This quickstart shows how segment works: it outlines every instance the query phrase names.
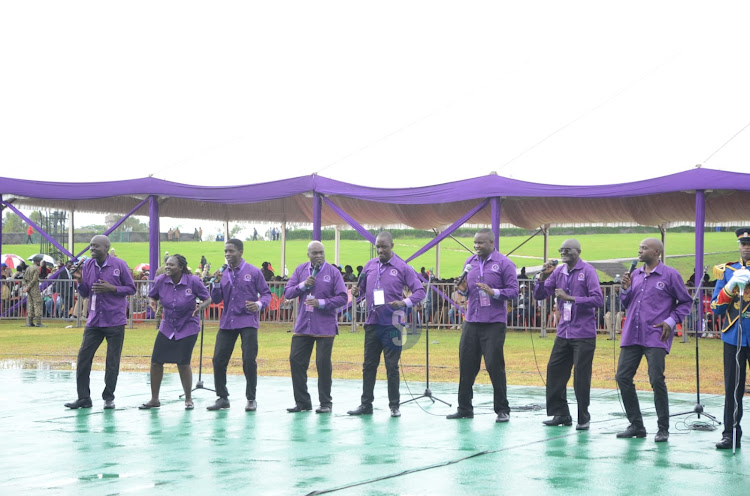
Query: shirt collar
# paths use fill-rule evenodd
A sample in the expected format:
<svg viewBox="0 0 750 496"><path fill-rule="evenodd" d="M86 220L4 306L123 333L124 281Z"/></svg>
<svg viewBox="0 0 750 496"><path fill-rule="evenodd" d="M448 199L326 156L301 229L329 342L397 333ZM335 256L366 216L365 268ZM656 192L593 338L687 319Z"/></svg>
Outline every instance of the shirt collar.
<svg viewBox="0 0 750 496"><path fill-rule="evenodd" d="M579 270L583 268L583 261L579 258L576 263L572 270ZM561 270L564 275L568 275L570 274L569 269L567 264L563 263L562 266Z"/></svg>

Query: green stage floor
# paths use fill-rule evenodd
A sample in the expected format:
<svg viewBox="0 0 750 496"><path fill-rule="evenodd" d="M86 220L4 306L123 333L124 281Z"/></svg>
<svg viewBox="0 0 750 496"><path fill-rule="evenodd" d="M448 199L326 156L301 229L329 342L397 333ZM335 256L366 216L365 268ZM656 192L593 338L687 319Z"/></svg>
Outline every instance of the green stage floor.
<svg viewBox="0 0 750 496"><path fill-rule="evenodd" d="M626 426L616 390L592 391L592 427L590 432L576 432L573 427L545 427L540 423L547 418L543 410L514 410L508 424L494 424L489 386L475 387L476 415L475 419L445 420L455 407L457 384L432 384L433 395L454 404L454 408L424 400L402 406L402 418L389 418L384 382L377 385L375 414L360 418L347 416L345 411L359 405L360 381L333 381L334 415L317 415L313 412L287 414L285 408L293 405L290 378L260 377L258 388L258 412L246 413L243 408L244 377L229 376L232 409L210 413L204 408L213 402L214 394L205 390L195 392L196 410L186 412L178 396L181 391L177 374L165 374L160 410L140 411L136 406L150 398L147 373L120 373L115 411L104 411L98 396L103 386L103 372L92 372L93 409L66 410L62 403L75 399L75 379L72 370L0 369L0 416L2 437L0 494L257 494L424 495L545 494L732 494L749 495L750 467L747 453L718 451L714 447L722 431L683 430L686 417L673 418L669 443L653 443L656 427L651 393L641 393L649 438L638 440L617 440L613 434ZM544 388L509 387L510 406L544 405ZM672 413L692 409L695 396L673 393L670 397ZM723 398L711 395L702 397L707 412L721 417ZM422 393L425 384L410 381L411 392ZM408 389L402 381L402 400L408 399ZM204 376L208 388L213 377Z"/></svg>

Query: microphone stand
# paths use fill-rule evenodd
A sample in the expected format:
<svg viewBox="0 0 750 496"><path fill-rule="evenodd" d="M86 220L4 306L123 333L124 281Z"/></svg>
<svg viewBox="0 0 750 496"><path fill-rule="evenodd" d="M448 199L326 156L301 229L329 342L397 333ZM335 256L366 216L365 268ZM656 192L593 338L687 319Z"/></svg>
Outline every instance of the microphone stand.
<svg viewBox="0 0 750 496"><path fill-rule="evenodd" d="M215 392L215 390L208 388L204 387L202 379L202 363L203 351L204 329L204 315L205 309L201 309L200 314L200 320L201 324L200 329L200 342L199 365L199 376L195 386L190 392L193 392L199 389L203 389ZM185 396L183 392L179 397L182 398Z"/></svg>
<svg viewBox="0 0 750 496"><path fill-rule="evenodd" d="M423 398L427 398L431 400L433 404L438 401L450 407L451 404L441 399L434 396L433 395L430 388L429 375L429 369L430 365L429 356L429 347L430 343L429 336L429 322L426 318L424 323L425 327L425 331L426 339L425 343L426 359L426 388L423 394L400 403L402 405ZM428 296L432 290L431 285L431 281L428 277L427 292ZM431 312L433 316L435 315Z"/></svg>
<svg viewBox="0 0 750 496"><path fill-rule="evenodd" d="M704 408L700 400L700 380L699 357L699 341L700 337L699 328L700 326L702 331L702 318L700 323L695 317L693 325L695 336L695 354L696 376L696 403L693 409L694 410L671 414L670 417L693 414L697 414L698 418L702 415L719 424L722 423L717 421L716 417L704 412ZM703 274L697 284L695 295L692 303L694 307L703 304L702 294L703 284ZM703 316L703 312L696 312L696 317L699 313ZM706 274L707 266L704 270L704 274Z"/></svg>

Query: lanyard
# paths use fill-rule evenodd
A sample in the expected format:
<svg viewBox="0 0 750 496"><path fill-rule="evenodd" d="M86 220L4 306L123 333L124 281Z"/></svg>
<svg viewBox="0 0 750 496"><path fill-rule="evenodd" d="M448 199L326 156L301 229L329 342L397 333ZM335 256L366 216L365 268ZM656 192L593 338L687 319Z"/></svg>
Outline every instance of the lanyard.
<svg viewBox="0 0 750 496"><path fill-rule="evenodd" d="M379 266L376 283L376 288L380 289L380 280L381 276L384 272L386 269L386 265L379 262Z"/></svg>
<svg viewBox="0 0 750 496"><path fill-rule="evenodd" d="M490 259L491 255L484 260L483 261L480 257L479 261L480 263L479 262L480 281L484 283L484 266L486 262Z"/></svg>

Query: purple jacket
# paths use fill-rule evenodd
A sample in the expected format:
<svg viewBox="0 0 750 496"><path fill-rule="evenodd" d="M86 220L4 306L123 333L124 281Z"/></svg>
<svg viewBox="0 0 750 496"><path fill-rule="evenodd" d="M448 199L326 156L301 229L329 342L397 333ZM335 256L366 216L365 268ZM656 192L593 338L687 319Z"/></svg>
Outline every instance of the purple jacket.
<svg viewBox="0 0 750 496"><path fill-rule="evenodd" d="M507 322L507 301L518 297L519 289L516 274L516 267L507 257L494 250L483 263L477 255L473 255L466 260L464 267L468 264L472 266L466 277L468 285L466 294L468 306L466 317L466 322L487 323ZM481 306L479 290L475 283L482 281L494 290L494 297L490 297L490 306Z"/></svg>
<svg viewBox="0 0 750 496"><path fill-rule="evenodd" d="M84 298L89 297L89 303L87 327L109 327L125 325L127 321L126 311L128 304L127 297L136 293L135 285L129 268L123 260L108 255L100 268L95 259L89 259L84 262L82 269L82 273L78 289L80 296ZM107 282L116 287L116 291L112 293L93 293L91 287L99 280Z"/></svg>
<svg viewBox="0 0 750 496"><path fill-rule="evenodd" d="M368 315L365 323L392 326L396 325L393 315L395 311L387 304L393 301L404 301L409 308L421 302L425 297L426 293L414 269L408 265L394 254L388 262L382 265L377 257L367 262L362 271L360 289L365 292ZM385 305L374 306L374 291L381 288L384 292ZM403 293L406 286L413 292L410 297L404 298Z"/></svg>
<svg viewBox="0 0 750 496"><path fill-rule="evenodd" d="M168 338L177 340L197 334L200 329L199 315L193 316L196 306L196 298L204 301L209 299L209 293L199 278L193 275L183 274L179 282L175 285L169 276L163 274L157 277L148 295L151 298L161 301L163 308L163 315L160 326L159 331Z"/></svg>
<svg viewBox="0 0 750 496"><path fill-rule="evenodd" d="M567 264L560 264L543 283L537 282L533 292L535 300L543 300L554 295L556 289L562 289L576 299L572 302L570 320L560 320L557 330L557 336L568 339L595 338L597 326L596 315L596 309L603 305L603 296L596 271L591 265L579 259L573 269L569 273ZM568 302L558 300L558 309L563 316L563 305Z"/></svg>
<svg viewBox="0 0 750 496"><path fill-rule="evenodd" d="M316 277L315 283L311 289L307 289L304 282L312 273L310 261L298 266L288 281L284 293L286 299L298 298L298 313L294 329L294 334L316 336L333 336L338 334L337 309L344 306L348 299L347 289L339 270L328 263L324 263ZM309 311L304 302L309 294L318 300L320 306Z"/></svg>
<svg viewBox="0 0 750 496"><path fill-rule="evenodd" d="M263 309L268 306L271 300L271 293L260 269L251 265L242 259L238 267L229 268L225 271L219 285L214 283L211 292L211 298L214 303L224 302L224 307L220 321L220 329L238 329L250 327L258 329L259 323L259 313L246 310L245 301L257 301Z"/></svg>
<svg viewBox="0 0 750 496"><path fill-rule="evenodd" d="M631 275L631 286L626 290L621 291L621 301L626 311L626 318L622 331L621 347L635 345L664 348L669 353L673 338L672 332L665 343L659 339L662 331L661 327L653 327L665 322L673 328L678 323L691 311L692 300L679 273L674 269L659 262L651 274L647 275L642 267L635 270Z"/></svg>

